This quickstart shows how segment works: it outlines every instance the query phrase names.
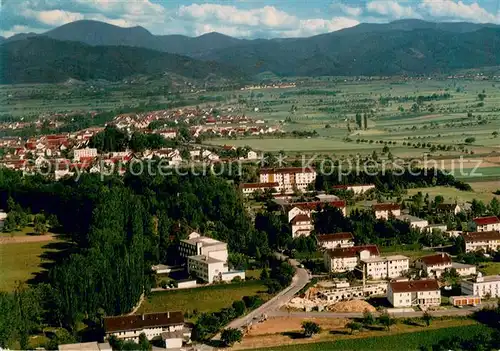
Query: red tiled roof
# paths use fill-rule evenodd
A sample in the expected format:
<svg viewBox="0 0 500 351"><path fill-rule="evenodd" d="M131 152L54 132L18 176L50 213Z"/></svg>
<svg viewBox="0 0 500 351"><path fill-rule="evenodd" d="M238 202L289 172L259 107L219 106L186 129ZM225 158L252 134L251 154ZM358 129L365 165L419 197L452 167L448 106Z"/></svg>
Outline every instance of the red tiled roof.
<svg viewBox="0 0 500 351"><path fill-rule="evenodd" d="M279 183L275 182L271 182L267 183L244 183L239 186L242 188L254 188L256 189L261 188L265 188L278 187L279 185Z"/></svg>
<svg viewBox="0 0 500 351"><path fill-rule="evenodd" d="M260 170L260 174L271 174L290 173L313 173L316 171L311 167L286 167L284 168L263 168Z"/></svg>
<svg viewBox="0 0 500 351"><path fill-rule="evenodd" d="M331 201L327 202L319 201L305 202L293 203L289 204L289 208L298 207L304 209L314 210L318 208L318 207L323 208L327 205L338 208L343 208L346 206L346 202L343 200L340 200L336 201Z"/></svg>
<svg viewBox="0 0 500 351"><path fill-rule="evenodd" d="M392 211L401 209L399 204L389 203L384 203L380 204L374 204L372 207L374 211Z"/></svg>
<svg viewBox="0 0 500 351"><path fill-rule="evenodd" d="M353 240L353 234L348 232L343 232L343 233L323 234L316 237L318 242L324 242L342 240Z"/></svg>
<svg viewBox="0 0 500 351"><path fill-rule="evenodd" d="M465 241L468 242L480 241L493 240L500 240L500 232L496 231L486 231L484 232L472 232L464 233L463 236Z"/></svg>
<svg viewBox="0 0 500 351"><path fill-rule="evenodd" d="M500 221L498 217L494 216L490 216L488 217L484 217L474 218L473 220L476 224L477 225L484 225L495 224L500 223Z"/></svg>
<svg viewBox="0 0 500 351"><path fill-rule="evenodd" d="M125 331L156 327L165 327L175 325L179 325L184 323L184 317L183 312L177 311L175 312L169 312L153 313L141 315L136 315L112 317L104 317L104 328L107 334L120 331Z"/></svg>
<svg viewBox="0 0 500 351"><path fill-rule="evenodd" d="M390 286L393 292L397 293L406 292L434 291L439 290L439 285L436 279L428 279L426 280L400 281L396 282L390 282Z"/></svg>
<svg viewBox="0 0 500 351"><path fill-rule="evenodd" d="M369 251L371 256L379 256L379 251L377 246L375 245L366 245L362 246L357 246L346 248L338 248L331 250L327 251L330 257L333 258L354 257L358 255L361 251L367 250Z"/></svg>
<svg viewBox="0 0 500 351"><path fill-rule="evenodd" d="M452 261L449 255L445 253L440 253L442 254L428 255L430 256L421 257L419 260L426 264L428 266L438 265L443 264L451 264Z"/></svg>
<svg viewBox="0 0 500 351"><path fill-rule="evenodd" d="M308 215L302 214L298 214L290 221L292 225L293 225L299 222L307 222L311 221L311 217Z"/></svg>

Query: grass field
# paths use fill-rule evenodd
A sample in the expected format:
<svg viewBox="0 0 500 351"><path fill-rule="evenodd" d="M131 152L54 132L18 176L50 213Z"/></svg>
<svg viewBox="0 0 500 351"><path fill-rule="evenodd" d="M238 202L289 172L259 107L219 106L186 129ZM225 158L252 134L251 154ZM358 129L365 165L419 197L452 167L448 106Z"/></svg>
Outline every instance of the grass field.
<svg viewBox="0 0 500 351"><path fill-rule="evenodd" d="M480 264L479 269L483 274L488 275L500 275L500 262L488 262L486 263Z"/></svg>
<svg viewBox="0 0 500 351"><path fill-rule="evenodd" d="M180 310L184 312L197 310L200 312L213 312L229 306L236 300L240 300L245 296L255 295L260 293L264 294L267 289L260 281L250 281L246 282L236 283L189 289L185 289L162 292L155 292L148 298L144 302L138 312L141 313Z"/></svg>
<svg viewBox="0 0 500 351"><path fill-rule="evenodd" d="M475 336L484 332L492 333L492 329L478 324L474 325L459 326L447 328L433 329L425 330L417 332L367 338L357 338L307 344L299 344L267 348L255 349L261 351L330 351L365 350L369 351L382 350L419 350L423 347L429 347L436 344L445 339L459 336L467 339L471 339Z"/></svg>
<svg viewBox="0 0 500 351"><path fill-rule="evenodd" d="M495 195L491 192L479 189L475 191L462 191L455 188L450 187L438 186L439 187L419 188L408 189L408 196L412 196L420 192L425 196L425 194L429 194L430 197L433 198L438 195L443 195L445 202L452 202L459 201L460 203L465 202L469 202L475 199L488 203L496 196L499 200L500 196Z"/></svg>
<svg viewBox="0 0 500 351"><path fill-rule="evenodd" d="M34 277L36 273L43 271L45 269L40 265L46 261L41 256L45 253L54 253L59 250L54 247L58 242L37 242L35 243L20 243L0 245L0 291L12 291L19 281L24 282Z"/></svg>

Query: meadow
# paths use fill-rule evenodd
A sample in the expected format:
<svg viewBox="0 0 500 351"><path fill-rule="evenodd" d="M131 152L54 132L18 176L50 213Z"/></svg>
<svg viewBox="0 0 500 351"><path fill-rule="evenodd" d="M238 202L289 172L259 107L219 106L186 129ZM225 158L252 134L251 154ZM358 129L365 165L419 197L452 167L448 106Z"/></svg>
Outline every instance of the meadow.
<svg viewBox="0 0 500 351"><path fill-rule="evenodd" d="M448 328L430 329L409 333L394 334L385 336L370 337L370 338L357 337L326 342L303 344L298 344L265 348L253 349L260 351L330 351L365 350L369 351L380 350L418 350L430 348L433 345L439 344L443 340L451 338L458 335L464 339L472 339L477 335L484 333L493 333L492 329L483 325L478 324L474 325L457 326Z"/></svg>
<svg viewBox="0 0 500 351"><path fill-rule="evenodd" d="M163 292L153 292L142 304L138 313L142 313L180 310L184 312L191 312L195 311L202 312L214 312L230 306L235 300L240 300L245 296L250 296L260 294L264 298L267 296L266 291L267 289L262 282L253 280L245 282L216 285L190 289L182 289Z"/></svg>

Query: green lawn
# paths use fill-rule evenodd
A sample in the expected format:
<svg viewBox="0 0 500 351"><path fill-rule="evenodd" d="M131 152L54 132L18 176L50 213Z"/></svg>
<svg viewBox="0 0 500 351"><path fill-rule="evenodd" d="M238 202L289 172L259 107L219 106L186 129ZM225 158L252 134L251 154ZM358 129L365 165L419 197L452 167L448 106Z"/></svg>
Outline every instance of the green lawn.
<svg viewBox="0 0 500 351"><path fill-rule="evenodd" d="M479 270L484 274L489 275L500 275L500 262L486 262L488 263L484 263L479 266Z"/></svg>
<svg viewBox="0 0 500 351"><path fill-rule="evenodd" d="M240 300L245 296L255 295L259 293L263 293L268 289L259 281L249 281L245 282L217 285L199 288L189 289L183 289L164 292L156 292L146 299L137 313L143 313L180 310L184 312L196 310L200 312L213 312L229 306L236 300Z"/></svg>
<svg viewBox="0 0 500 351"><path fill-rule="evenodd" d="M339 340L334 342L326 342L275 347L259 349L254 350L267 351L332 351L340 350L344 351L351 350L365 350L369 351L382 350L418 350L423 346L429 347L436 344L448 338L452 338L458 336L462 338L471 339L475 336L483 332L487 332L491 333L493 330L483 325L467 325L467 326L433 329L425 331L385 336L368 338L360 338Z"/></svg>
<svg viewBox="0 0 500 351"><path fill-rule="evenodd" d="M44 246L55 242L37 242L35 243L17 243L0 245L0 291L12 291L16 286L18 281L24 282L34 277L35 273L39 272L43 270L41 266L42 260L41 255L45 252L56 252L56 249L48 249Z"/></svg>
<svg viewBox="0 0 500 351"><path fill-rule="evenodd" d="M480 191L462 191L452 187L439 186L435 187L423 188L418 188L408 189L408 196L412 196L420 192L425 195L427 193L432 198L438 195L440 195L444 197L445 202L454 202L458 199L459 203L463 202L469 202L475 199L488 203L496 196L492 192Z"/></svg>

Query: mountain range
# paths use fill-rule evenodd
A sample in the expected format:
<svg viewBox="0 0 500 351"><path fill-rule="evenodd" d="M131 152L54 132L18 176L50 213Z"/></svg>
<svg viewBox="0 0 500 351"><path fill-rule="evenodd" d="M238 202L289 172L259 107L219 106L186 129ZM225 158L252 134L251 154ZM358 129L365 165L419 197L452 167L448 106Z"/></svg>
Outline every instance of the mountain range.
<svg viewBox="0 0 500 351"><path fill-rule="evenodd" d="M306 38L249 39L238 39L218 33L210 33L195 38L179 35L154 35L142 27L123 28L101 22L84 20L69 23L42 34L27 33L0 40L2 58L8 58L2 65L2 81L15 82L25 82L34 72L38 72L31 81L44 80L58 81L67 77L82 79L101 78L114 80L123 78L128 74L149 74L164 69L171 72L200 78L204 73L217 74L227 77L242 77L268 71L281 76L425 74L450 72L457 69L500 65L500 25L461 22L439 23L416 20L402 20L384 24L366 23L334 32ZM78 59L75 64L64 67L59 65L62 59L66 63L73 59ZM87 65L87 72L75 68L79 65ZM101 54L105 60L101 63L94 58ZM137 55L145 60L140 61L127 55ZM78 57L67 49L80 53ZM194 73L188 70L195 66ZM47 53L49 47L54 52ZM18 70L25 71L17 75ZM77 73L77 77L70 76Z"/></svg>

